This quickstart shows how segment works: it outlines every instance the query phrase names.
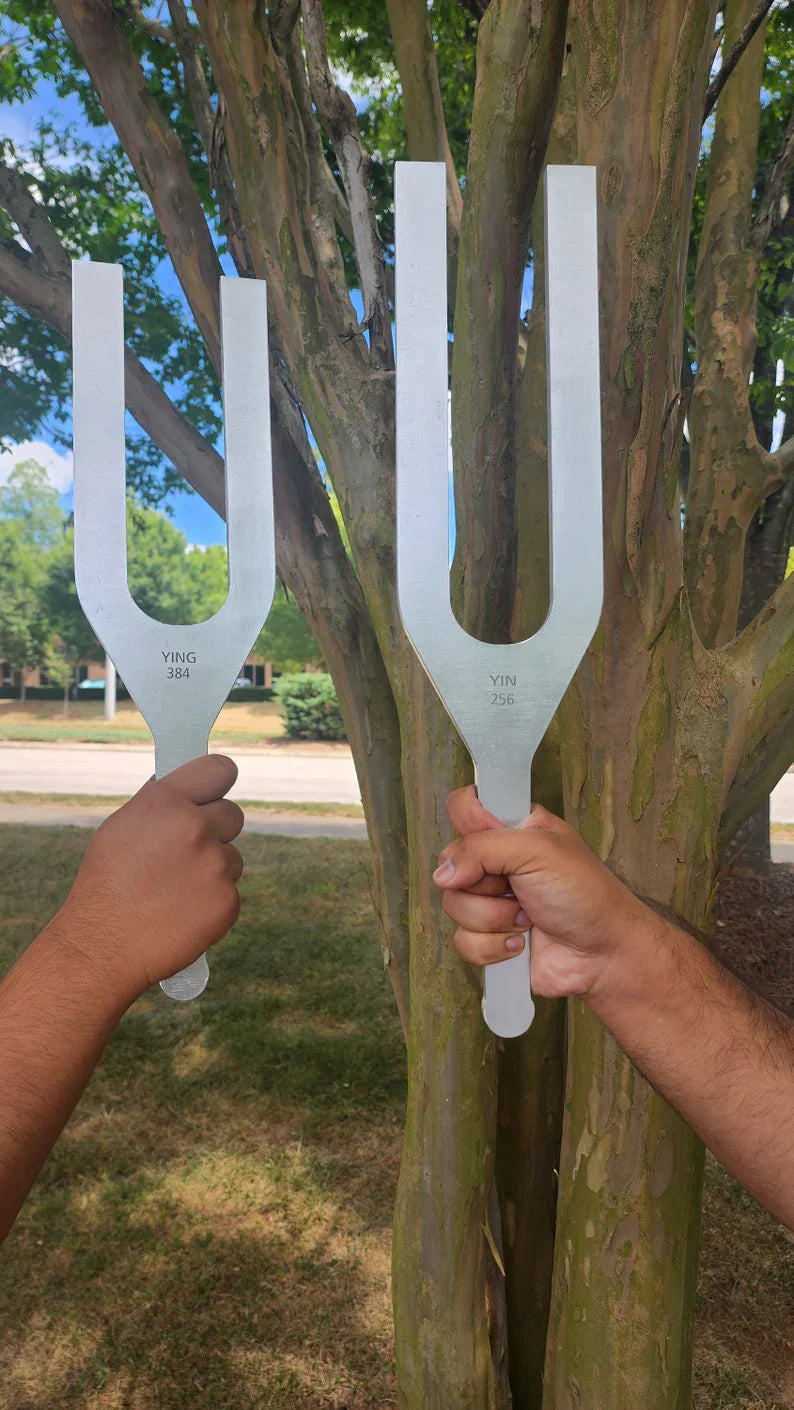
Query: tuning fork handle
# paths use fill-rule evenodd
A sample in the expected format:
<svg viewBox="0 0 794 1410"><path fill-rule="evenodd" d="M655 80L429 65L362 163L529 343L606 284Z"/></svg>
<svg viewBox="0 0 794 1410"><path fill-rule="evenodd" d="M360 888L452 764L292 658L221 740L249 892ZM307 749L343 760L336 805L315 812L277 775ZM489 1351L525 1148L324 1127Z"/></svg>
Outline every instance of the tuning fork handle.
<svg viewBox="0 0 794 1410"><path fill-rule="evenodd" d="M482 1010L486 1025L497 1036L505 1038L519 1037L531 1026L535 1010L531 987L530 964L531 931L526 931L523 950L513 957L484 967ZM516 826L530 813L530 761L526 766L526 780L522 779L522 768L477 770L478 795L481 803L507 826Z"/></svg>
<svg viewBox="0 0 794 1410"><path fill-rule="evenodd" d="M204 755L208 752L208 740L209 730L205 731L187 731L177 740L155 741L155 778L160 779L194 758ZM204 991L209 979L209 967L206 954L202 954L199 958L184 969L170 977L160 981L160 987L169 998L179 1001L188 1001L197 997Z"/></svg>

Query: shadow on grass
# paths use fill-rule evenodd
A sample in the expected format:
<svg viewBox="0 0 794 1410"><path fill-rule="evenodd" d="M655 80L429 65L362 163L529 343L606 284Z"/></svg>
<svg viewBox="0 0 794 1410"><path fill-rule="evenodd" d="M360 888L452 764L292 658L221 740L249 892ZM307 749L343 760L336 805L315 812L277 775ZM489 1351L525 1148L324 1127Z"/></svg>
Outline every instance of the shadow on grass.
<svg viewBox="0 0 794 1410"><path fill-rule="evenodd" d="M207 1410L211 1407L379 1410L394 1403L388 1300L388 1244L404 1095L404 1050L391 992L382 967L369 900L367 850L362 843L258 837L247 839L244 915L233 936L212 953L212 983L198 1004L174 1005L157 992L145 996L124 1018L80 1107L54 1153L5 1248L0 1289L0 1406L53 1410L62 1405ZM3 939L6 964L56 908L77 865L85 838L72 830L19 830L2 840L0 882L7 901ZM31 887L31 871L40 867L48 878L40 891Z"/></svg>

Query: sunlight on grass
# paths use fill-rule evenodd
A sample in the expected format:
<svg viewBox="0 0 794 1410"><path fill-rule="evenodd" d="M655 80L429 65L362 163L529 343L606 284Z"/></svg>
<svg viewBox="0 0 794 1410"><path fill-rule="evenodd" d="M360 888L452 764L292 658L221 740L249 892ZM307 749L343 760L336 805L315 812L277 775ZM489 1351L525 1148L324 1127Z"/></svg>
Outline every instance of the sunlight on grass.
<svg viewBox="0 0 794 1410"><path fill-rule="evenodd" d="M249 836L245 841L244 910L233 936L211 952L212 983L198 1004L174 1005L152 990L126 1014L93 1081L5 1246L0 1284L0 1407L15 1410L388 1410L396 1405L389 1297L390 1222L398 1167L405 1085L402 1039L376 936L364 843ZM708 1162L693 1410L782 1410L793 1405L794 1241L712 1162ZM77 829L0 828L0 967L9 965L63 899L87 838Z"/></svg>
<svg viewBox="0 0 794 1410"><path fill-rule="evenodd" d="M131 701L120 701L113 721L104 720L103 702L79 700L70 704L68 716L64 716L62 703L57 700L36 700L27 702L23 708L17 700L0 700L0 739L45 742L64 740L119 743L150 742L151 736L143 718ZM238 702L231 701L224 706L212 732L213 740L246 744L284 737L284 723L276 701Z"/></svg>
<svg viewBox="0 0 794 1410"><path fill-rule="evenodd" d="M176 1006L153 991L125 1016L98 1072L6 1245L0 1300L0 1403L29 1410L56 1410L60 1405L175 1410L267 1406L275 1410L380 1410L396 1404L391 1356L389 1293L389 1228L398 1161L404 1084L402 1040L373 927L364 844L251 838L246 843L245 914L233 937L212 952L212 984L199 1004ZM83 839L71 830L2 830L0 885L6 901L0 956L5 967L57 904L79 859ZM46 872L36 910L31 903L31 877Z"/></svg>

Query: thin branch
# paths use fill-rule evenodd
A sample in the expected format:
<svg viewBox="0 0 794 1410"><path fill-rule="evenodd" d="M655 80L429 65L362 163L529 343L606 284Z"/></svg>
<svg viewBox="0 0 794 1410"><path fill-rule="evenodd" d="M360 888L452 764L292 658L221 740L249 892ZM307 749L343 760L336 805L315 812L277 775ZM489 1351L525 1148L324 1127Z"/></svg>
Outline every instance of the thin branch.
<svg viewBox="0 0 794 1410"><path fill-rule="evenodd" d="M176 272L217 372L220 368L220 311L219 296L220 264L203 208L192 182L186 155L180 142L148 88L144 75L111 0L98 0L89 7L75 0L52 0L67 33L80 54L108 120L112 124L144 190L151 201Z"/></svg>
<svg viewBox="0 0 794 1410"><path fill-rule="evenodd" d="M789 178L794 160L794 108L789 116L786 132L781 150L766 181L760 207L751 233L750 243L758 252L762 252L772 230L787 215L788 203L784 204Z"/></svg>
<svg viewBox="0 0 794 1410"><path fill-rule="evenodd" d="M457 258L462 206L462 197L448 138L433 38L429 22L426 0L387 0L387 11L401 87L403 116L410 159L416 161L443 161L446 171L448 242L448 288L450 309L453 309L457 277Z"/></svg>
<svg viewBox="0 0 794 1410"><path fill-rule="evenodd" d="M43 207L32 194L29 184L31 178L22 172L5 164L0 164L0 204L14 220L34 255L50 274L70 276L70 258L46 215Z"/></svg>
<svg viewBox="0 0 794 1410"><path fill-rule="evenodd" d="M782 583L769 601L734 643L719 653L731 677L739 683L732 705L736 737L730 755L740 760L730 786L720 826L721 845L726 846L742 823L754 813L794 760L794 577L793 573Z"/></svg>
<svg viewBox="0 0 794 1410"><path fill-rule="evenodd" d="M201 58L197 34L190 22L184 0L167 0L174 35L181 62L187 94L207 159L212 186L217 196L223 227L237 271L243 277L254 277L253 261L240 215L235 186L227 151L223 107L222 102L214 110Z"/></svg>
<svg viewBox="0 0 794 1410"><path fill-rule="evenodd" d="M508 640L516 569L516 538L504 531L505 518L514 511L516 483L516 410L521 293L526 265L531 216L543 166L562 75L568 0L539 5L533 0L493 0L479 28L477 70L460 237L452 378L453 422L453 456L457 467L458 561L465 563L459 616L468 629L485 640Z"/></svg>
<svg viewBox="0 0 794 1410"><path fill-rule="evenodd" d="M794 437L791 437L782 444L774 454L774 458L779 464L781 471L781 483L783 478L787 478L794 470Z"/></svg>
<svg viewBox="0 0 794 1410"><path fill-rule="evenodd" d="M141 0L126 0L126 8L137 26L154 38L167 44L174 44L174 35L170 29L158 21L147 17L143 12Z"/></svg>
<svg viewBox="0 0 794 1410"><path fill-rule="evenodd" d="M268 10L268 20L274 46L279 53L285 53L291 39L297 23L301 7L301 0L271 0Z"/></svg>
<svg viewBox="0 0 794 1410"><path fill-rule="evenodd" d="M223 517L225 513L223 461L214 448L177 408L129 347L125 347L125 399L130 413L187 481ZM0 292L31 314L41 319L65 339L71 338L72 311L70 279L42 271L33 257L11 240L0 241Z"/></svg>
<svg viewBox="0 0 794 1410"><path fill-rule="evenodd" d="M361 142L355 109L351 99L333 80L328 60L326 27L320 0L302 0L302 7L309 79L317 112L333 144L352 221L355 250L364 307L364 324L369 329L372 360L379 369L391 369L395 363L385 275L385 262L378 232L370 180L371 159Z"/></svg>
<svg viewBox="0 0 794 1410"><path fill-rule="evenodd" d="M773 0L760 0L755 10L736 40L732 48L724 59L719 71L708 86L703 117L704 123L713 110L725 84L771 8Z"/></svg>

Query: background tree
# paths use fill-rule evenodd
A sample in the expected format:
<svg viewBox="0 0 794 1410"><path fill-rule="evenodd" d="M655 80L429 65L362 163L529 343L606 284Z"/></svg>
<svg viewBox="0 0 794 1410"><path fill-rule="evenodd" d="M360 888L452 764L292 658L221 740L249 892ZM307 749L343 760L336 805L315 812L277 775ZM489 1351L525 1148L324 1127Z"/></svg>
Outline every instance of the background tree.
<svg viewBox="0 0 794 1410"><path fill-rule="evenodd" d="M602 626L564 702L541 762L534 796L557 797L597 854L642 891L704 924L724 848L792 760L794 578L776 588L737 635L753 524L772 516L791 479L791 438L772 454L748 388L760 347L759 388L790 329L786 269L792 157L789 11L752 0L672 0L640 6L608 0L448 0L345 4L343 0L168 0L167 8L128 0L3 0L7 48L0 78L10 102L48 74L61 94L78 94L98 145L82 153L86 216L76 169L61 151L76 139L42 134L32 154L7 146L0 193L8 224L0 249L0 287L8 300L8 364L19 345L18 424L64 404L70 253L122 259L128 272L127 408L171 464L222 512L222 468L214 445L219 339L218 277L222 266L268 279L279 572L301 606L336 682L365 800L384 955L407 1035L409 1098L395 1228L394 1299L400 1403L411 1410L456 1407L688 1407L702 1151L691 1133L639 1076L581 1005L560 1006L542 1005L529 1036L499 1052L480 1021L476 982L451 953L430 879L431 860L445 836L443 796L466 775L461 749L400 628L394 593L394 524L391 163L394 156L441 160L447 168L452 417L456 478L458 612L469 630L496 641L538 625L548 593L543 355L543 236L539 189L545 160L595 164L599 187L606 588ZM155 349L142 313L166 251L195 325L169 302ZM369 108L360 118L335 75L341 67L368 79ZM679 474L686 412L689 431L683 534ZM103 180L121 195L105 233ZM348 536L348 553L325 488L331 482ZM779 326L768 340L759 313L769 307ZM181 403L180 356L193 378ZM534 277L531 314L525 317L527 267ZM729 77L708 90L716 59ZM692 226L699 152L701 208ZM156 474L143 452L142 483Z"/></svg>
<svg viewBox="0 0 794 1410"><path fill-rule="evenodd" d="M65 517L57 492L51 484L43 467L33 460L27 460L16 466L0 489L0 656L20 677L20 696L24 703L26 692L25 671L42 664L51 635L44 599L49 554L62 535Z"/></svg>
<svg viewBox="0 0 794 1410"><path fill-rule="evenodd" d="M255 654L272 663L281 671L303 671L306 665L320 665L322 657L319 648L295 600L280 582L276 588L273 605L265 625L254 647Z"/></svg>
<svg viewBox="0 0 794 1410"><path fill-rule="evenodd" d="M62 687L64 694L64 714L68 713L69 692L76 682L77 665L82 662L103 660L104 654L84 614L78 598L74 578L74 555L73 532L70 527L62 536L62 540L49 556L46 566L46 577L42 598L42 612L49 624L51 635L44 661L51 682Z"/></svg>

